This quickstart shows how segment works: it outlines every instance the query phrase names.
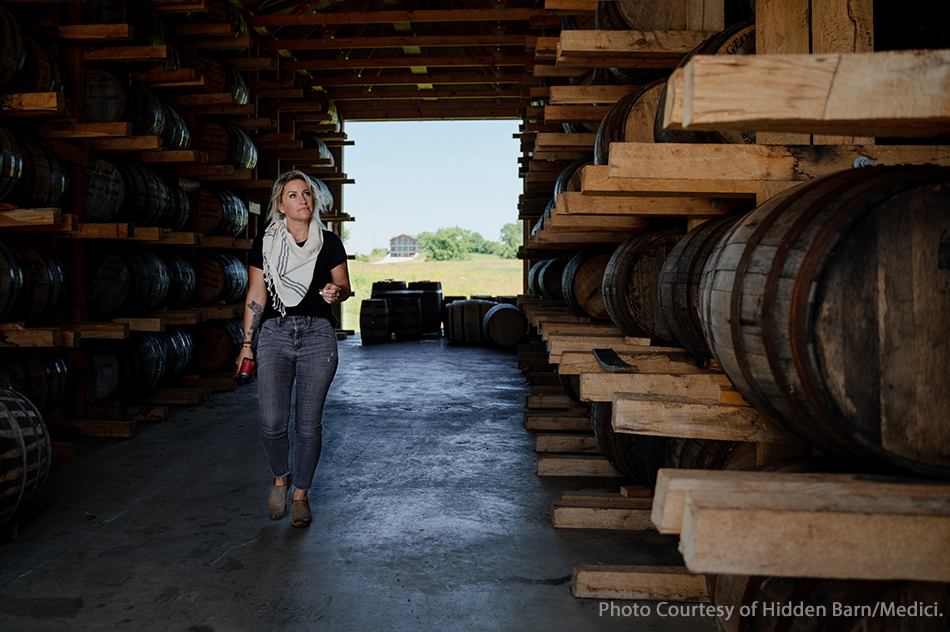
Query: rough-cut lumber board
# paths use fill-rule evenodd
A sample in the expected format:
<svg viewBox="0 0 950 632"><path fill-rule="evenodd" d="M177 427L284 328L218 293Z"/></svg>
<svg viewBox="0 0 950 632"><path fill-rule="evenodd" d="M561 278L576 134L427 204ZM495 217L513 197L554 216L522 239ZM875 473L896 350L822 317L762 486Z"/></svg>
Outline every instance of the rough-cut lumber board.
<svg viewBox="0 0 950 632"><path fill-rule="evenodd" d="M131 224L103 223L101 224L80 224L75 232L70 233L64 236L71 238L84 239L128 239L134 236L134 226Z"/></svg>
<svg viewBox="0 0 950 632"><path fill-rule="evenodd" d="M111 41L130 40L132 36L132 27L128 24L78 24L76 25L63 25L50 29L47 34L50 38L77 41L98 41L107 40Z"/></svg>
<svg viewBox="0 0 950 632"><path fill-rule="evenodd" d="M630 68L673 68L691 51L714 33L691 31L619 31L597 30L593 31L571 30L562 30L557 49L557 67L572 66L607 68L611 67Z"/></svg>
<svg viewBox="0 0 950 632"><path fill-rule="evenodd" d="M720 385L719 402L723 404L727 404L735 406L751 406L751 404L745 400L737 390L733 386Z"/></svg>
<svg viewBox="0 0 950 632"><path fill-rule="evenodd" d="M612 402L614 393L658 394L691 398L718 402L719 384L730 384L728 377L719 373L682 374L580 373L580 393L582 401Z"/></svg>
<svg viewBox="0 0 950 632"><path fill-rule="evenodd" d="M950 74L950 50L931 50L844 54L794 55L697 56L685 66L682 128L699 130L742 130L876 136L927 137L950 131L950 103L946 97L946 88ZM668 127L676 122L663 120Z"/></svg>
<svg viewBox="0 0 950 632"><path fill-rule="evenodd" d="M689 398L616 392L613 397L612 424L614 431L643 435L767 443L800 443L801 439L786 430L775 422L765 417L754 408L745 406L736 406Z"/></svg>
<svg viewBox="0 0 950 632"><path fill-rule="evenodd" d="M702 197L755 199L758 190L756 181L715 180L701 179L664 179L617 176L615 171L612 175L608 166L587 165L583 168L581 174L581 193L585 196L609 196L613 198L631 196L660 197L678 197L695 198Z"/></svg>
<svg viewBox="0 0 950 632"><path fill-rule="evenodd" d="M545 15L575 15L592 14L596 9L597 2L594 0L545 0L544 5L544 9Z"/></svg>
<svg viewBox="0 0 950 632"><path fill-rule="evenodd" d="M560 431L567 432L590 431L592 427L590 416L586 413L577 413L566 411L526 411L524 415L524 422L526 430L539 431Z"/></svg>
<svg viewBox="0 0 950 632"><path fill-rule="evenodd" d="M229 105L234 103L234 96L230 93L207 93L205 94L195 94L173 95L168 96L164 99L168 104L178 107L213 106L214 105Z"/></svg>
<svg viewBox="0 0 950 632"><path fill-rule="evenodd" d="M526 399L526 407L530 409L543 408L568 408L577 404L568 396L562 394L560 395L529 395Z"/></svg>
<svg viewBox="0 0 950 632"><path fill-rule="evenodd" d="M561 453L584 454L602 454L596 439L593 435L565 434L540 434L536 436L536 452L541 453Z"/></svg>
<svg viewBox="0 0 950 632"><path fill-rule="evenodd" d="M605 335L617 337L624 337L624 335L613 323L598 323L562 322L542 321L537 325L543 341L547 341L551 334L575 334L598 335Z"/></svg>
<svg viewBox="0 0 950 632"><path fill-rule="evenodd" d="M18 328L0 329L0 348L28 348L41 347L46 348L63 346L63 335L61 330L55 327L41 328Z"/></svg>
<svg viewBox="0 0 950 632"><path fill-rule="evenodd" d="M605 105L549 105L544 107L544 121L547 123L595 123L599 124L610 109L611 106Z"/></svg>
<svg viewBox="0 0 950 632"><path fill-rule="evenodd" d="M82 144L85 149L93 151L128 152L156 150L161 147L163 140L161 136L131 136L133 137L120 138L84 139Z"/></svg>
<svg viewBox="0 0 950 632"><path fill-rule="evenodd" d="M571 105L614 104L623 97L638 90L641 86L629 85L572 85L570 86L550 86L549 91L549 101L551 105Z"/></svg>
<svg viewBox="0 0 950 632"><path fill-rule="evenodd" d="M139 61L165 61L167 57L167 45L150 45L136 46L89 47L85 48L85 61L92 62L114 61L118 62Z"/></svg>
<svg viewBox="0 0 950 632"><path fill-rule="evenodd" d="M65 95L60 92L43 92L41 93L15 93L0 95L0 111L6 117L34 117L60 114L64 113L66 102Z"/></svg>
<svg viewBox="0 0 950 632"><path fill-rule="evenodd" d="M164 150L160 151L152 151L142 152L134 155L134 158L144 163L181 164L207 163L209 158L207 152L199 152L192 150Z"/></svg>
<svg viewBox="0 0 950 632"><path fill-rule="evenodd" d="M602 232L593 231L589 232L556 232L541 230L533 238L534 244L558 244L567 247L579 249L593 244L614 243L620 243L628 237L627 233L610 230Z"/></svg>
<svg viewBox="0 0 950 632"><path fill-rule="evenodd" d="M571 476L594 477L617 477L621 476L603 456L581 455L572 456L560 455L548 455L540 454L537 460L537 476Z"/></svg>
<svg viewBox="0 0 950 632"><path fill-rule="evenodd" d="M784 55L807 54L811 53L811 0L762 1L756 10L756 54ZM761 144L797 144L808 145L812 143L808 134L793 134L769 132L762 132L756 135L756 143ZM682 92L684 74L676 79L677 92ZM678 94L675 99L678 105L682 105L683 99ZM842 51L824 51L828 52L844 52Z"/></svg>
<svg viewBox="0 0 950 632"><path fill-rule="evenodd" d="M626 197L585 195L581 192L566 192L558 195L557 214L578 215L584 217L603 215L644 216L718 216L749 207L744 200L676 197L654 197L636 196Z"/></svg>
<svg viewBox="0 0 950 632"><path fill-rule="evenodd" d="M649 220L639 216L628 214L594 215L573 215L554 209L550 217L545 219L543 231L558 233L615 231L628 234L645 230L649 227Z"/></svg>
<svg viewBox="0 0 950 632"><path fill-rule="evenodd" d="M0 212L0 227L4 228L11 227L22 227L47 226L59 224L62 220L62 210L58 208L40 208L36 209L14 209Z"/></svg>
<svg viewBox="0 0 950 632"><path fill-rule="evenodd" d="M115 322L117 323L95 323L61 324L57 326L65 332L80 333L83 340L92 339L127 339L129 336L130 326L126 323Z"/></svg>
<svg viewBox="0 0 950 632"><path fill-rule="evenodd" d="M101 138L126 137L131 135L132 125L126 122L118 122L116 123L96 123L53 125L43 125L35 134L35 138L77 139L86 138Z"/></svg>
<svg viewBox="0 0 950 632"><path fill-rule="evenodd" d="M621 360L635 368L634 373L709 373L693 357L685 353L674 354L669 352L617 353L616 349L610 349L616 353ZM598 362L593 353L589 351L569 351L559 355L558 373L562 375L578 375L585 372L591 372L596 373L607 372Z"/></svg>
<svg viewBox="0 0 950 632"><path fill-rule="evenodd" d="M680 546L687 568L694 572L848 579L950 581L950 498L868 497L843 492L817 495L811 491L781 494L722 491L713 492L689 491L686 495Z"/></svg>
<svg viewBox="0 0 950 632"><path fill-rule="evenodd" d="M704 576L691 573L684 567L668 566L637 566L594 564L574 564L572 571L572 594L579 598L615 599L620 600L645 600L687 602L708 602L707 586ZM603 602L600 607L602 617L605 611L609 614L610 604Z"/></svg>
<svg viewBox="0 0 950 632"><path fill-rule="evenodd" d="M595 348L613 348L634 346L649 347L650 342L649 338L630 338L623 335L611 335L588 333L557 333L548 335L547 342L547 349L550 356L558 356L565 351L591 351Z"/></svg>
<svg viewBox="0 0 950 632"><path fill-rule="evenodd" d="M250 36L239 36L235 37L215 37L204 39L195 40L192 42L195 48L202 50L230 50L250 48L253 44L253 38Z"/></svg>
<svg viewBox="0 0 950 632"><path fill-rule="evenodd" d="M605 529L622 530L652 530L651 513L652 499L628 499L617 496L622 502L612 500L602 501L564 500L552 503L552 523L555 528Z"/></svg>
<svg viewBox="0 0 950 632"><path fill-rule="evenodd" d="M585 352L590 353L595 348L611 348L619 353L636 354L671 353L685 353L684 349L676 347L653 347L649 345L631 344L620 342L612 342L608 344L601 344L583 340L579 341L553 334L549 340L549 361L553 364L558 364L561 359L561 355L566 352Z"/></svg>
<svg viewBox="0 0 950 632"><path fill-rule="evenodd" d="M131 318L125 317L123 318L114 318L113 322L127 325L130 331L161 332L165 332L165 319L160 317Z"/></svg>
<svg viewBox="0 0 950 632"><path fill-rule="evenodd" d="M535 64L533 70L533 75L535 78L540 77L578 77L582 75L586 72L586 68L581 66L558 66L547 64Z"/></svg>
<svg viewBox="0 0 950 632"><path fill-rule="evenodd" d="M609 176L648 178L669 178L690 179L804 181L854 167L855 160L860 157L870 158L877 165L921 164L950 165L950 145L933 145L817 146L806 145L784 146L725 144L629 143L611 143Z"/></svg>
<svg viewBox="0 0 950 632"><path fill-rule="evenodd" d="M538 132L535 146L537 150L565 151L588 150L593 150L596 137L596 133L562 133Z"/></svg>
<svg viewBox="0 0 950 632"><path fill-rule="evenodd" d="M919 479L843 473L800 473L665 469L659 470L655 492L652 518L660 533L677 534L681 531L687 493L691 491L698 493L726 491L782 495L786 493L812 494L820 498L833 493L848 493L862 496L882 498L908 496L920 498L950 498L950 485L944 482Z"/></svg>
<svg viewBox="0 0 950 632"><path fill-rule="evenodd" d="M154 68L147 71L143 71L133 72L133 77L152 87L180 88L183 87L197 87L205 85L205 80L197 68L185 68L169 70L162 68Z"/></svg>
<svg viewBox="0 0 950 632"><path fill-rule="evenodd" d="M130 438L136 435L136 423L132 421L125 421L113 420L109 421L89 420L48 420L47 424L50 428L84 436L107 438Z"/></svg>
<svg viewBox="0 0 950 632"><path fill-rule="evenodd" d="M648 497L652 499L653 495L652 490L643 486L635 485L630 485L626 486L621 486L620 491L621 495L627 498L646 498Z"/></svg>

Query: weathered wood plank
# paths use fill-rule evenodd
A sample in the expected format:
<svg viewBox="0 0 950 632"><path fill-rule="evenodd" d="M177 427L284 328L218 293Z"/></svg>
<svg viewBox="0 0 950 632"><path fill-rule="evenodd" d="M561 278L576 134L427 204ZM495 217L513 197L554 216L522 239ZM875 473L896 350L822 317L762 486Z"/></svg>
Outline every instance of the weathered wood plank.
<svg viewBox="0 0 950 632"><path fill-rule="evenodd" d="M582 598L629 600L647 600L689 602L708 602L706 582L704 576L691 573L684 567L607 565L603 564L574 564L572 571L572 592L575 597Z"/></svg>
<svg viewBox="0 0 950 632"><path fill-rule="evenodd" d="M730 384L728 377L719 373L694 374L580 373L582 401L612 402L615 393L658 394L718 402L719 384Z"/></svg>
<svg viewBox="0 0 950 632"><path fill-rule="evenodd" d="M680 545L687 568L694 572L799 577L887 580L950 581L950 498L869 497L848 493L785 493L781 495L730 491L707 492L689 491L686 496Z"/></svg>
<svg viewBox="0 0 950 632"><path fill-rule="evenodd" d="M621 476L603 456L583 455L561 455L539 454L537 461L537 476L568 476L591 477L617 477Z"/></svg>
<svg viewBox="0 0 950 632"><path fill-rule="evenodd" d="M616 432L625 432L644 435L764 443L800 443L800 439L760 413L755 408L694 400L688 398L651 395L642 395L618 392L613 395L613 427Z"/></svg>
<svg viewBox="0 0 950 632"><path fill-rule="evenodd" d="M697 56L685 66L683 129L704 130L743 130L873 136L928 137L950 131L950 107L945 88L950 67L950 50L842 54L798 55Z"/></svg>

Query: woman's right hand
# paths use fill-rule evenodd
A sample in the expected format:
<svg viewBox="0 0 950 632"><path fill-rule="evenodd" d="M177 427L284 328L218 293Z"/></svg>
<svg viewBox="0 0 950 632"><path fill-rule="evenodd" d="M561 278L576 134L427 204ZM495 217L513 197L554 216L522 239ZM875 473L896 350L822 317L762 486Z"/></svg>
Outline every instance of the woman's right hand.
<svg viewBox="0 0 950 632"><path fill-rule="evenodd" d="M235 369L235 378L245 358L252 360L254 360L254 355L253 351L250 346L242 346L242 347L237 357Z"/></svg>

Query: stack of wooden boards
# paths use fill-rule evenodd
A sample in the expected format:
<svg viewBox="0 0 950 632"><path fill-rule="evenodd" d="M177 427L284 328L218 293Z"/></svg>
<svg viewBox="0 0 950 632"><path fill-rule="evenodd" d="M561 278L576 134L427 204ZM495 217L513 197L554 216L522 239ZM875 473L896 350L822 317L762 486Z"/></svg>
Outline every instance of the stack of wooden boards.
<svg viewBox="0 0 950 632"><path fill-rule="evenodd" d="M947 134L950 112L942 85L950 60L941 50L900 52L874 48L874 33L888 30L866 7L844 11L844 3L814 2L809 7L759 3L753 23L754 55L699 55L680 65L668 79L647 138L637 138L636 111L627 119L626 142L612 142L600 163L594 152L603 131L541 129L538 121L528 156L522 215L533 220L545 215L522 251L530 291L520 305L543 340L549 366L556 365L561 384L576 391L572 405L610 406L613 433L699 442L738 442L748 454L720 463L740 471L659 470L654 502L601 492L570 493L554 507L555 525L582 526L576 516L585 510L586 528L653 528L679 534L688 572L707 574L711 597L718 606L739 598L783 602L814 597L816 604L842 603L862 592L885 598L948 603L945 545L950 516L947 437L940 424L949 412L942 360L931 360L928 350L950 346L945 326L931 327L947 309L947 246L933 236L946 226L946 172L936 168L898 169L898 165L948 165L946 146L914 141ZM677 228L681 235L735 212L735 223L717 238L694 271L701 292L686 301L697 317L664 313L681 327L674 337L630 330L611 308L615 290L606 274L575 289L540 284L545 263L569 270L577 253L598 248L614 254L642 233ZM628 69L648 46L636 33L566 31L544 50L565 74L598 67L601 57ZM585 104L570 121L567 103L608 103L626 98L618 86L574 85L542 89L550 104L533 113L540 120L591 125L598 111ZM575 568L575 595L648 599L640 586L668 584L646 569L627 585L618 569L602 568L616 592L584 592L590 567ZM575 186L553 191L535 186L547 166L574 160ZM816 473L751 472L787 457L828 456ZM852 472L899 471L903 479L887 480L868 475L819 473L829 465ZM541 411L529 402L525 420L582 413L580 408ZM674 133L720 134L719 140L663 136ZM868 580L906 580L901 592ZM653 598L671 600L694 591L660 592ZM889 629L897 618L873 620L874 629ZM657 289L643 283L631 305ZM686 334L697 327L703 354ZM724 629L743 629L737 615ZM902 268L907 261L918 261L916 272ZM679 500L669 501L667 489L678 490ZM823 235L807 245L804 233ZM899 137L878 145L874 137Z"/></svg>

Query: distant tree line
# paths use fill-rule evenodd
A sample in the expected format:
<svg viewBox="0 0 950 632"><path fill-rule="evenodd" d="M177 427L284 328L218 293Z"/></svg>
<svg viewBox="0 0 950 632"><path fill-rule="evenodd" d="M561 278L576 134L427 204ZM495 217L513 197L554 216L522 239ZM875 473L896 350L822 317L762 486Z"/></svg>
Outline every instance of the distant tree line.
<svg viewBox="0 0 950 632"><path fill-rule="evenodd" d="M459 227L441 228L434 232L424 232L416 236L420 252L433 260L442 261L470 259L472 253L489 254L508 259L516 259L518 249L522 244L523 229L521 220L516 223L507 223L501 228L499 241L489 241L476 232Z"/></svg>

